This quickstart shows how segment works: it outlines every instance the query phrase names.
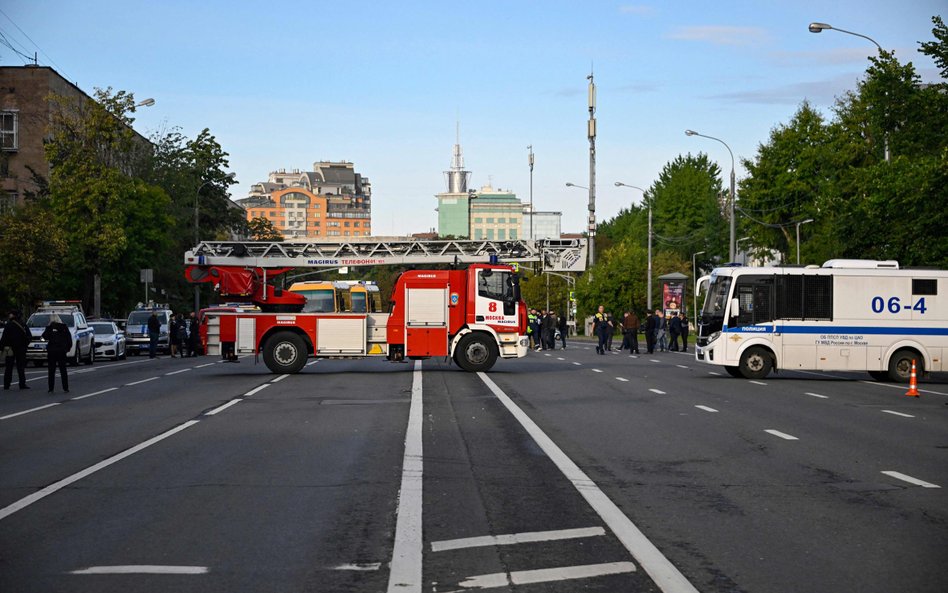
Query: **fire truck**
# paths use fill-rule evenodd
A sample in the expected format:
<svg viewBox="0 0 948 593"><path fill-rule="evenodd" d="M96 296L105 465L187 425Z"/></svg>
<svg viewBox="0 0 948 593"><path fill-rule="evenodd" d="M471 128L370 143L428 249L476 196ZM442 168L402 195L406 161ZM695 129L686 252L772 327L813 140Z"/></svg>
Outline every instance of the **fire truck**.
<svg viewBox="0 0 948 593"><path fill-rule="evenodd" d="M215 312L207 314L207 353L236 356L241 353L261 355L272 373L285 374L300 372L309 357L338 358L382 357L392 361L448 356L462 369L473 372L490 370L498 358L520 358L528 352L526 308L520 294L519 263L537 263L543 271L580 272L585 269L587 247L585 239L529 241L395 241L328 243L276 242L203 242L185 254L186 278L193 283L212 283L222 296L250 299L261 312ZM394 284L388 313L364 312L303 313L305 296L273 285L274 279L293 269L372 266L395 265L417 267L401 274ZM434 264L450 264L452 269L429 269Z"/></svg>

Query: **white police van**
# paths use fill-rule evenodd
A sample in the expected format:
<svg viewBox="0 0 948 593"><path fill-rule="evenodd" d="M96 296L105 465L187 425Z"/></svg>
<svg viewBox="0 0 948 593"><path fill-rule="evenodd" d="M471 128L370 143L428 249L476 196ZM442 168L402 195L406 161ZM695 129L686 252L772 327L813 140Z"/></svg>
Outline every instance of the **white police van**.
<svg viewBox="0 0 948 593"><path fill-rule="evenodd" d="M126 343L126 352L137 355L148 352L150 343L148 332L148 321L154 312L157 316L161 325L157 347L157 351L163 353L170 353L169 327L172 316L172 312L166 304L151 304L144 306L140 304L138 308L130 313L125 325Z"/></svg>
<svg viewBox="0 0 948 593"><path fill-rule="evenodd" d="M42 366L47 360L47 343L42 337L44 330L48 326L53 315L58 315L63 324L67 326L72 336L73 346L67 354L67 359L71 365L77 365L82 361L90 365L94 363L95 356L94 331L88 324L79 301L44 301L41 305L29 318L26 324L31 333L31 340L27 352L27 361L32 360L36 366Z"/></svg>

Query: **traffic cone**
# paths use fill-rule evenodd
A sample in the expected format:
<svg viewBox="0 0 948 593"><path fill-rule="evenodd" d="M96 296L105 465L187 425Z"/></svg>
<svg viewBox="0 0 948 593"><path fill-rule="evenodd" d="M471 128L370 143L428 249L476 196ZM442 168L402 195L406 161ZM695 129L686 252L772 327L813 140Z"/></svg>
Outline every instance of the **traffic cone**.
<svg viewBox="0 0 948 593"><path fill-rule="evenodd" d="M913 358L910 379L909 388L905 395L905 396L914 397L921 397L917 389L916 362Z"/></svg>

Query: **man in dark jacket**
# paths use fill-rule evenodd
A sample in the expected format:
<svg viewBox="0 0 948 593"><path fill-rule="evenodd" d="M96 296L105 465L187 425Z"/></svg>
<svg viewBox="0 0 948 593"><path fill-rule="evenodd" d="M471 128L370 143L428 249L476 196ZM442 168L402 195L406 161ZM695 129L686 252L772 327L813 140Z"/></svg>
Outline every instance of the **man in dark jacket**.
<svg viewBox="0 0 948 593"><path fill-rule="evenodd" d="M562 349L565 350L566 348L566 337L568 332L568 328L567 319L565 315L557 315L558 323L557 327L559 331L562 344Z"/></svg>
<svg viewBox="0 0 948 593"><path fill-rule="evenodd" d="M26 382L25 370L26 364L26 354L31 337L31 332L19 321L19 311L11 311L7 322L4 327L3 335L0 339L0 351L3 351L5 358L4 383L4 389L8 391L12 382L13 368L15 365L18 375L20 389L30 389Z"/></svg>
<svg viewBox="0 0 948 593"><path fill-rule="evenodd" d="M636 313L632 310L623 321L623 327L625 332L627 332L629 349L630 354L639 354L638 336L638 332L640 328L640 321Z"/></svg>
<svg viewBox="0 0 948 593"><path fill-rule="evenodd" d="M544 312L541 323L541 342L543 350L554 349L554 340L556 325L556 321L551 311L548 310Z"/></svg>
<svg viewBox="0 0 948 593"><path fill-rule="evenodd" d="M681 333L681 318L673 313L668 321L668 328L670 336L670 340L669 351L679 351L678 340Z"/></svg>
<svg viewBox="0 0 948 593"><path fill-rule="evenodd" d="M652 311L648 311L645 326L645 335L648 355L654 353L655 341L655 334L657 323L657 319Z"/></svg>
<svg viewBox="0 0 948 593"><path fill-rule="evenodd" d="M68 393L68 380L66 368L66 358L73 345L72 335L68 327L63 323L58 315L52 314L50 318L50 322L43 332L42 337L47 343L48 387L48 393L54 393L55 371L58 366L60 372L63 390Z"/></svg>
<svg viewBox="0 0 948 593"><path fill-rule="evenodd" d="M682 342L682 352L687 352L688 339L689 331L689 324L688 319L683 312L680 315L681 332Z"/></svg>
<svg viewBox="0 0 948 593"><path fill-rule="evenodd" d="M147 325L149 340L149 358L154 359L156 356L157 346L160 334L161 323L157 316L156 312L152 312L152 313L148 320Z"/></svg>
<svg viewBox="0 0 948 593"><path fill-rule="evenodd" d="M200 346L200 338L198 320L195 312L192 311L187 321L188 325L188 348L190 357L197 357Z"/></svg>

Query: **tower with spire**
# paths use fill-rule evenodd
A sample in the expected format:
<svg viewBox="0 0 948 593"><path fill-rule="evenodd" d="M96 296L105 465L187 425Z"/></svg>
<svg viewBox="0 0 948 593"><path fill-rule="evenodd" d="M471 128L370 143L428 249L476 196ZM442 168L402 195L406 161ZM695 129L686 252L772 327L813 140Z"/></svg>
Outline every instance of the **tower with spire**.
<svg viewBox="0 0 948 593"><path fill-rule="evenodd" d="M438 202L438 233L440 237L452 236L458 238L468 238L470 233L469 216L469 204L471 197L468 188L471 172L464 169L463 153L460 142L459 127L459 122L456 126L456 142L454 146L450 169L444 172L447 185L447 191L436 195Z"/></svg>

